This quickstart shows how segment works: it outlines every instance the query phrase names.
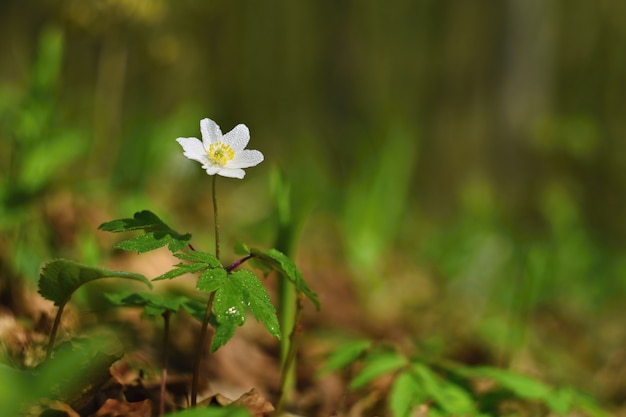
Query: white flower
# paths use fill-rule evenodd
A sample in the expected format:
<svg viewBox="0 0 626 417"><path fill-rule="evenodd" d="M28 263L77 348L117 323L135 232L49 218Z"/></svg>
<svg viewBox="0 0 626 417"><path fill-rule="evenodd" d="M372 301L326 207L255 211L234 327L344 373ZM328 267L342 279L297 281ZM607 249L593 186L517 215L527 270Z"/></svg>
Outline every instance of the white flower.
<svg viewBox="0 0 626 417"><path fill-rule="evenodd" d="M206 170L207 174L241 179L246 175L243 169L255 166L264 160L263 154L257 150L244 150L250 139L249 129L243 124L238 125L223 136L220 128L213 120L206 118L200 121L202 141L196 138L179 138L175 140L183 147L185 157L202 163L202 168Z"/></svg>

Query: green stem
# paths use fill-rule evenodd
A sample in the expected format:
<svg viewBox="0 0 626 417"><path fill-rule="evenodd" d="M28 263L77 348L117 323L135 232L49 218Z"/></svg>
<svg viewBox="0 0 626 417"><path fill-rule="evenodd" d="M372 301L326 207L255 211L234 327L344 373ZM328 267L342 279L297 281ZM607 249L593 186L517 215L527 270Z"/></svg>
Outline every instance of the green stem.
<svg viewBox="0 0 626 417"><path fill-rule="evenodd" d="M59 306L51 332L46 352L46 360L50 358L60 323L65 304Z"/></svg>
<svg viewBox="0 0 626 417"><path fill-rule="evenodd" d="M202 359L208 327L210 315L212 310L215 293L215 291L210 294L201 329L201 333L199 338L194 365L194 370L192 379L191 394L191 407L195 406L197 402L197 398L199 379L200 367Z"/></svg>
<svg viewBox="0 0 626 417"><path fill-rule="evenodd" d="M217 175L213 175L212 195L214 214L215 240L215 255L218 260L220 259L220 243L219 232L218 209L217 198L216 185Z"/></svg>
<svg viewBox="0 0 626 417"><path fill-rule="evenodd" d="M200 369L209 323L210 316L212 311L215 295L215 291L211 292L208 300L202 325L197 347L192 380L191 395L191 407L195 406L197 402L197 398L199 378ZM214 214L215 236L215 256L219 261L220 255L220 243L219 232L218 209L216 187L216 183L217 175L213 175L212 196ZM210 347L212 337L208 339Z"/></svg>
<svg viewBox="0 0 626 417"><path fill-rule="evenodd" d="M295 304L295 313L293 319L293 327L289 337L289 345L287 353L284 359L281 372L280 391L274 416L280 416L285 403L287 399L287 395L293 387L288 386L288 382L294 383L294 376L293 372L298 345L300 332L298 327L302 313L304 296L302 293L298 293Z"/></svg>
<svg viewBox="0 0 626 417"><path fill-rule="evenodd" d="M163 350L162 363L162 371L160 391L160 400L159 415L165 415L165 397L166 387L169 347L168 347L170 316L171 315L169 310L165 310L162 315L164 320Z"/></svg>
<svg viewBox="0 0 626 417"><path fill-rule="evenodd" d="M279 309L281 332L284 336L290 334L296 326L298 313L296 305L297 305L296 293L295 289L289 280L280 274L278 291L279 299ZM287 366L288 359L292 348L292 344L291 337L282 337L280 343L280 357L282 370L281 381L281 395L288 401L293 394L295 387L295 366Z"/></svg>

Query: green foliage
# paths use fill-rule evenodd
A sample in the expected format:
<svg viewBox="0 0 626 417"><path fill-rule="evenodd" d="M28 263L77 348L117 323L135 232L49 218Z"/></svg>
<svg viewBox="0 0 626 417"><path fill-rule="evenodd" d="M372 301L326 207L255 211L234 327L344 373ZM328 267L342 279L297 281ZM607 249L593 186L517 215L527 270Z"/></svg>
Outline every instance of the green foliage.
<svg viewBox="0 0 626 417"><path fill-rule="evenodd" d="M349 385L351 389L359 389L382 375L393 372L406 365L407 363L406 359L394 351L382 351L374 350L367 355L363 360L364 366L356 376L352 380Z"/></svg>
<svg viewBox="0 0 626 417"><path fill-rule="evenodd" d="M154 279L155 281L174 278L187 273L193 273L204 272L201 276L201 280L205 280L207 276L222 275L225 277L226 273L221 263L215 256L208 253L197 251L188 252L174 253L174 256L182 260L186 260L192 263L178 263L175 268Z"/></svg>
<svg viewBox="0 0 626 417"><path fill-rule="evenodd" d="M98 228L104 231L115 232L124 232L138 230L143 230L145 234L134 238L117 243L115 247L120 249L142 253L150 251L167 245L170 251L175 252L187 246L191 239L191 234L181 234L172 229L168 226L158 217L150 211L145 210L140 212L135 213L133 218L127 218L110 221L102 224Z"/></svg>
<svg viewBox="0 0 626 417"><path fill-rule="evenodd" d="M249 249L243 245L239 245L239 251L253 255L253 263L268 273L273 270L277 271L290 281L295 287L297 292L302 293L315 305L318 310L320 309L319 299L316 293L312 291L302 276L300 271L291 259L281 252L275 249L264 250L254 249Z"/></svg>
<svg viewBox="0 0 626 417"><path fill-rule="evenodd" d="M239 407L230 406L226 407L200 407L187 409L173 413L167 414L166 417L251 417L251 414L245 408Z"/></svg>
<svg viewBox="0 0 626 417"><path fill-rule="evenodd" d="M425 402L426 398L423 396L415 377L408 372L400 372L395 379L389 395L389 408L393 416L398 417L406 417L410 416L413 407L414 407Z"/></svg>
<svg viewBox="0 0 626 417"><path fill-rule="evenodd" d="M0 180L0 229L10 242L0 257L19 276L25 276L36 281L40 264L45 260L55 256L58 249L49 243L49 227L44 211L44 199L49 191L59 187L67 179L73 163L86 153L90 142L84 132L75 126L64 125L61 120L62 111L58 99L61 69L64 58L65 36L62 29L55 25L44 25L39 34L29 79L20 78L20 82L0 85Z"/></svg>
<svg viewBox="0 0 626 417"><path fill-rule="evenodd" d="M188 246L191 238L190 234L181 235L165 224L160 218L150 211L136 212L133 218L119 219L104 223L100 226L101 230L113 232L124 232L138 230L143 230L146 234L115 244L117 248L135 251L141 253L167 245L176 258L186 261L179 263L171 270L161 275L153 280L172 279L188 273L199 273L197 288L215 295L213 308L216 322L216 329L211 348L213 352L231 339L237 327L245 323L246 311L250 310L258 321L262 323L273 336L280 337L280 329L275 309L264 287L253 272L246 270L239 270L232 273L224 268L220 261L212 254L193 250L180 251ZM319 308L319 300L303 279L301 273L289 258L277 250L262 251L241 246L245 254L254 258L267 271L276 269L295 285L296 290L303 293ZM137 295L132 297L115 295L110 299L117 303L145 306L147 314L156 314L165 309L177 310L181 306L188 309L190 313L202 320L198 306L194 304L190 305L179 301L157 299L149 295Z"/></svg>
<svg viewBox="0 0 626 417"><path fill-rule="evenodd" d="M419 362L414 362L408 371L413 378L415 383L414 388L418 388L418 396L427 399L432 399L443 415L480 415L474 405L474 399L472 393L463 386L459 385L452 381L444 378L435 372L431 367Z"/></svg>
<svg viewBox="0 0 626 417"><path fill-rule="evenodd" d="M366 351L372 347L373 342L369 340L356 340L345 343L332 353L320 370L319 375L323 374L346 367L361 357Z"/></svg>
<svg viewBox="0 0 626 417"><path fill-rule="evenodd" d="M122 358L123 352L117 339L111 334L91 334L84 337L76 338L69 342L65 342L56 347L54 356L40 365L36 370L36 375L44 381L55 381L47 386L48 392L43 393L43 397L59 399L69 404L75 404L85 393L85 383L89 382L89 389L96 389L110 379L109 369L112 364Z"/></svg>
<svg viewBox="0 0 626 417"><path fill-rule="evenodd" d="M114 304L118 306L135 307L143 307L143 314L150 317L155 317L163 315L167 311L173 314L182 308L202 322L204 315L204 310L205 306L200 302L184 296L175 296L167 294L159 294L144 292L119 292L121 293L106 294L107 299Z"/></svg>
<svg viewBox="0 0 626 417"><path fill-rule="evenodd" d="M348 385L353 390L361 390L378 378L387 375L392 375L393 379L387 405L393 417L409 417L415 407L428 404L428 416L457 416L461 415L482 416L498 416L502 405L509 400L543 404L548 410L561 415L577 410L591 417L607 417L607 413L592 399L568 387L560 388L553 388L534 378L507 370L491 367L472 367L449 362L432 364L418 358L409 359L395 350L385 346L376 346L366 339L346 342L329 356L327 363L322 368L320 373L345 369L356 365L358 371ZM486 390L475 390L475 380L491 380L497 384L497 388Z"/></svg>
<svg viewBox="0 0 626 417"><path fill-rule="evenodd" d="M87 266L63 259L56 259L46 264L42 269L39 281L39 293L45 298L54 302L55 306L61 306L66 304L70 299L73 293L81 286L95 280L105 278L120 278L134 280L144 283L151 288L152 284L143 275L128 272L118 271L112 271L107 269Z"/></svg>
<svg viewBox="0 0 626 417"><path fill-rule="evenodd" d="M361 173L353 181L347 192L343 220L346 233L351 238L346 241L349 259L360 271L372 272L381 258L385 255L385 251L392 242L401 224L402 217L407 207L411 174L417 154L417 140L406 131L394 126L393 131L387 133L381 143L381 150L377 152L368 152L368 157L362 159ZM373 278L372 273L368 278Z"/></svg>
<svg viewBox="0 0 626 417"><path fill-rule="evenodd" d="M43 363L33 370L20 370L0 364L0 404L5 415L19 415L30 406L39 402L43 399L58 399L70 404L78 399L87 385L95 389L110 378L109 367L123 356L116 339L110 335L92 335L87 338L80 338L73 341L64 343L58 347L53 358Z"/></svg>
<svg viewBox="0 0 626 417"><path fill-rule="evenodd" d="M214 290L214 285L210 285L211 291L216 291L215 298L214 310L218 324L211 348L213 352L226 343L232 337L237 326L243 325L245 321L245 310L250 309L258 321L262 322L266 328L272 335L280 338L280 330L275 308L271 302L266 290L255 275L250 270L239 270L229 275L227 279L222 279L219 286Z"/></svg>
<svg viewBox="0 0 626 417"><path fill-rule="evenodd" d="M573 409L583 410L592 417L603 417L607 415L597 404L588 397L569 387L555 388L529 376L502 369L490 367L453 367L452 371L467 378L480 378L492 380L497 383L500 389L499 398L514 397L541 402L553 412L559 414L567 414Z"/></svg>
<svg viewBox="0 0 626 417"><path fill-rule="evenodd" d="M41 388L37 389L37 378L32 371L26 371L13 368L0 363L0 404L2 404L3 412L7 415L19 415L18 412L28 405L38 400L39 396L41 392Z"/></svg>

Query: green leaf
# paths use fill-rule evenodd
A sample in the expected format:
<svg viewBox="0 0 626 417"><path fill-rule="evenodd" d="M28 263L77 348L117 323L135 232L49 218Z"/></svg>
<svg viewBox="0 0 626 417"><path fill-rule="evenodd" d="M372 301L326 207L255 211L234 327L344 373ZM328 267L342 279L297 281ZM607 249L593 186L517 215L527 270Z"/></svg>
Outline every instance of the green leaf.
<svg viewBox="0 0 626 417"><path fill-rule="evenodd" d="M152 281L157 281L167 279L171 279L187 273L196 273L204 271L208 269L223 270L223 266L215 256L204 252L196 251L188 252L176 253L173 255L180 259L190 261L193 263L180 263L174 266L176 268L169 271L156 278Z"/></svg>
<svg viewBox="0 0 626 417"><path fill-rule="evenodd" d="M554 391L552 388L540 381L529 376L502 369L490 367L467 367L458 371L461 375L486 378L491 379L496 382L502 387L511 391L522 398L533 399L547 401L553 395Z"/></svg>
<svg viewBox="0 0 626 417"><path fill-rule="evenodd" d="M237 255L245 256L250 254L250 250L248 246L245 244L240 242L236 244L234 250Z"/></svg>
<svg viewBox="0 0 626 417"><path fill-rule="evenodd" d="M343 368L351 364L364 354L364 352L371 348L373 342L369 340L355 340L357 341L352 341L343 345L332 353L324 366L320 369L319 374L322 375L335 370Z"/></svg>
<svg viewBox="0 0 626 417"><path fill-rule="evenodd" d="M411 411L414 406L424 401L425 399L422 394L421 390L414 376L409 372L401 372L395 379L389 397L389 407L393 416L396 417L405 417L409 416Z"/></svg>
<svg viewBox="0 0 626 417"><path fill-rule="evenodd" d="M462 368L461 373L464 375L477 377L488 378L498 383L501 387L510 391L522 398L541 401L549 407L551 411L561 414L568 414L578 399L576 392L569 388L556 389L532 377L503 369L488 367L475 367L473 368Z"/></svg>
<svg viewBox="0 0 626 417"><path fill-rule="evenodd" d="M152 288L152 284L142 275L128 272L107 270L107 269L86 266L64 259L57 259L47 263L41 270L39 282L39 293L45 298L54 302L57 307L66 304L69 300L74 292L81 286L92 281L103 278L121 278L135 280L145 283L148 287Z"/></svg>
<svg viewBox="0 0 626 417"><path fill-rule="evenodd" d="M192 262L203 263L212 268L223 268L222 263L213 255L209 253L195 250L194 251L175 253L174 256L182 260L186 260Z"/></svg>
<svg viewBox="0 0 626 417"><path fill-rule="evenodd" d="M280 328L275 308L271 301L267 291L254 273L249 270L243 269L233 272L230 276L228 281L238 286L243 297L243 302L252 312L256 319L262 323L271 335L280 338Z"/></svg>
<svg viewBox="0 0 626 417"><path fill-rule="evenodd" d="M110 366L123 357L123 346L113 333L92 333L86 337L76 338L69 342L65 342L56 347L54 356L37 367L37 375L43 390L42 397L47 398L51 396L67 403L72 403L84 397L87 389L100 386L110 379Z"/></svg>
<svg viewBox="0 0 626 417"><path fill-rule="evenodd" d="M365 364L363 368L354 378L348 386L352 389L357 389L362 387L373 380L382 375L393 372L407 364L407 362L405 358L394 351L385 351L383 352L373 352L364 359Z"/></svg>
<svg viewBox="0 0 626 417"><path fill-rule="evenodd" d="M147 316L154 317L162 315L165 311L169 311L173 313L177 312L184 303L188 300L184 297L163 295L145 292L122 292L124 293L105 294L108 300L114 304L119 306L136 307L144 307L144 312Z"/></svg>
<svg viewBox="0 0 626 417"><path fill-rule="evenodd" d="M183 309L189 313L190 315L194 317L201 322L203 322L206 311L206 304L194 299L186 298L182 305ZM212 319L209 319L210 323L216 323L216 320L214 319L214 315L212 315Z"/></svg>
<svg viewBox="0 0 626 417"><path fill-rule="evenodd" d="M297 291L304 294L316 307L319 311L320 305L317 294L311 290L305 280L304 280L300 271L296 266L291 259L281 252L275 249L264 251L256 249L251 249L250 254L254 255L254 260L261 263L262 266L278 271L281 275L289 280L295 287Z"/></svg>
<svg viewBox="0 0 626 417"><path fill-rule="evenodd" d="M216 330L212 343L211 350L213 352L228 342L233 336L237 326L243 325L245 321L245 304L243 303L242 296L237 286L232 284L231 280L225 280L223 285L217 290L214 301L214 310L218 324Z"/></svg>
<svg viewBox="0 0 626 417"><path fill-rule="evenodd" d="M223 285L226 280L228 275L225 269L221 268L214 268L212 269L206 269L201 275L197 283L197 289L207 292L211 292L216 291Z"/></svg>
<svg viewBox="0 0 626 417"><path fill-rule="evenodd" d="M477 411L470 393L461 387L453 383L442 378L426 365L419 363L413 363L411 370L418 380L419 385L425 396L433 398L440 408L449 415L476 415Z"/></svg>
<svg viewBox="0 0 626 417"><path fill-rule="evenodd" d="M135 251L139 253L144 253L167 245L170 251L176 252L186 247L189 243L191 239L191 234L180 234L172 229L153 213L149 211L145 210L140 212L135 213L133 219L129 218L119 219L104 223L99 226L100 230L118 233L136 230L143 230L145 234L128 240L117 243L114 247L129 251Z"/></svg>
<svg viewBox="0 0 626 417"><path fill-rule="evenodd" d="M275 309L265 289L254 274L248 270L241 270L233 273L219 285L216 291L214 303L214 310L218 324L210 350L214 351L229 341L234 334L236 327L244 324L246 318L245 313L246 309L250 309L258 320L262 322L266 328L273 336L280 337L280 331Z"/></svg>
<svg viewBox="0 0 626 417"><path fill-rule="evenodd" d="M574 407L582 411L586 415L593 417L610 417L610 414L606 411L593 399L582 393L576 391L574 398Z"/></svg>
<svg viewBox="0 0 626 417"><path fill-rule="evenodd" d="M33 371L16 369L0 363L0 404L2 404L3 413L7 415L24 415L24 407L39 400L40 388L36 385L39 380Z"/></svg>
<svg viewBox="0 0 626 417"><path fill-rule="evenodd" d="M183 275L187 273L196 273L204 270L208 267L206 265L198 263L188 264L180 263L176 265L175 264L175 268L153 279L153 281L157 281L167 279L172 279L179 276Z"/></svg>
<svg viewBox="0 0 626 417"><path fill-rule="evenodd" d="M217 351L220 347L224 345L233 337L237 327L241 325L237 320L238 318L234 316L226 316L218 317L218 314L216 314L216 319L217 323L215 327L215 334L214 334L211 346L211 352Z"/></svg>

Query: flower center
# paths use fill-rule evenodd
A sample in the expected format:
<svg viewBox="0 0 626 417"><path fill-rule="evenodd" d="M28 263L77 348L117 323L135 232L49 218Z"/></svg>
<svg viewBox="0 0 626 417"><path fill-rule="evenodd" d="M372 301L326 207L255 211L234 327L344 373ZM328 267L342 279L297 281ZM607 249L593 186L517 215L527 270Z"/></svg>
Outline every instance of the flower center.
<svg viewBox="0 0 626 417"><path fill-rule="evenodd" d="M224 166L226 163L234 158L234 151L230 146L225 144L221 142L212 143L207 151L206 151L208 156L211 161L220 166Z"/></svg>

